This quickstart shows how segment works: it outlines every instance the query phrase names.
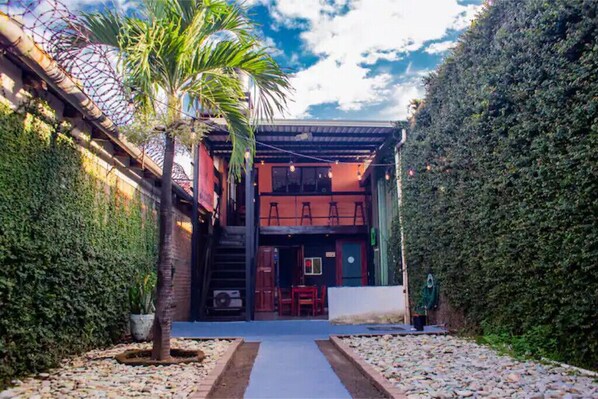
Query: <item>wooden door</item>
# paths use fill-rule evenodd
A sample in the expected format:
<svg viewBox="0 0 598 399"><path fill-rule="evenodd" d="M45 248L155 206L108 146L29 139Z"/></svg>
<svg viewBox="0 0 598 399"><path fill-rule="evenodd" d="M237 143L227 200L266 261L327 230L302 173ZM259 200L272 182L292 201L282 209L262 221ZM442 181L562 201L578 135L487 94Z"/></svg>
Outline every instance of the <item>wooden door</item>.
<svg viewBox="0 0 598 399"><path fill-rule="evenodd" d="M274 311L275 276L274 247L260 246L258 250L256 275L255 294L255 311L260 312Z"/></svg>

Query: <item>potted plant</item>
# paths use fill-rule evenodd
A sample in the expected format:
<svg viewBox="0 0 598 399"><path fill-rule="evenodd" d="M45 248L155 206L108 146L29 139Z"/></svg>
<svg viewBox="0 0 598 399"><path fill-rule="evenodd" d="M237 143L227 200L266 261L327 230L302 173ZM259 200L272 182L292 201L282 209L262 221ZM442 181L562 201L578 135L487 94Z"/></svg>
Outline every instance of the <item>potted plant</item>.
<svg viewBox="0 0 598 399"><path fill-rule="evenodd" d="M413 309L412 316L412 321L413 329L417 331L423 331L426 324L426 312L425 308L420 307L416 307Z"/></svg>
<svg viewBox="0 0 598 399"><path fill-rule="evenodd" d="M153 325L155 308L156 283L157 279L156 274L152 272L137 278L135 282L129 289L130 311L130 323L131 333L134 338L139 341L144 341L148 339Z"/></svg>

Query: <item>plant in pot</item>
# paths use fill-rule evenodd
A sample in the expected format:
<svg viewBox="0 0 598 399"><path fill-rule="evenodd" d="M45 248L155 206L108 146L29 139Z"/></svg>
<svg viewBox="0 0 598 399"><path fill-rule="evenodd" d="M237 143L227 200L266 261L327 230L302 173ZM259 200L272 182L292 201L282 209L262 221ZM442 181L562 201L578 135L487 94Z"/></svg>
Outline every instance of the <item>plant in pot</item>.
<svg viewBox="0 0 598 399"><path fill-rule="evenodd" d="M148 339L153 325L155 308L156 287L157 277L155 271L145 275L139 276L129 290L130 310L130 321L131 333L134 338L139 341L144 341Z"/></svg>

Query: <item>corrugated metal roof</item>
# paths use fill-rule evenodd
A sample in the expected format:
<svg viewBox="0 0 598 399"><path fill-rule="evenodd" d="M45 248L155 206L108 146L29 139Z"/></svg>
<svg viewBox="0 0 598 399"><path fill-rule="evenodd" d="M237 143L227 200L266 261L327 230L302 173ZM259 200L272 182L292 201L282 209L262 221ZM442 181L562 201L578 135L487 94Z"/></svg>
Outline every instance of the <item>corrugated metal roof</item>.
<svg viewBox="0 0 598 399"><path fill-rule="evenodd" d="M355 161L362 161L373 156L378 148L397 131L394 122L388 121L317 120L300 120L282 119L259 124L256 130L256 153L255 157L256 161L264 160L268 162L285 162L291 159L297 162L305 161L310 162L309 158L302 158L301 155L314 156L330 160ZM223 124L215 124L213 131L205 138L215 155L228 156L232 148L226 129ZM290 154L285 151L290 151L299 155Z"/></svg>

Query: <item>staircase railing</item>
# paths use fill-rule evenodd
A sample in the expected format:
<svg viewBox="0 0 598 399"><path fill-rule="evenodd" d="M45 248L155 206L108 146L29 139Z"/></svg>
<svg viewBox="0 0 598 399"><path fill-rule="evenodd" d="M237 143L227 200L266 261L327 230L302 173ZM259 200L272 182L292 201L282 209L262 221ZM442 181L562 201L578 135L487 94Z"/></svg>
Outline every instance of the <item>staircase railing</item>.
<svg viewBox="0 0 598 399"><path fill-rule="evenodd" d="M205 320L206 314L207 299L209 295L209 289L211 269L214 263L214 249L220 234L219 227L215 226L214 227L207 236L204 248L202 260L202 278L201 297L199 315L200 320Z"/></svg>

